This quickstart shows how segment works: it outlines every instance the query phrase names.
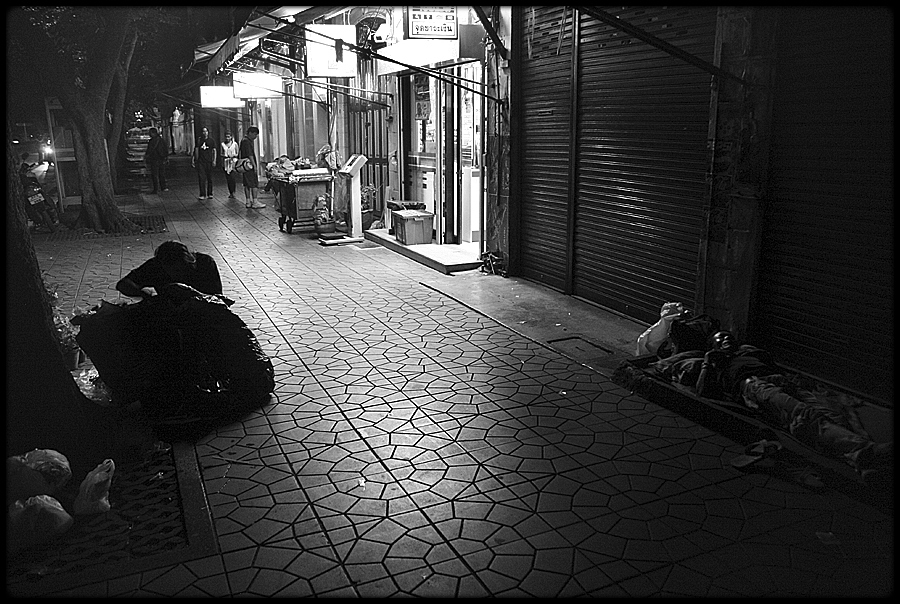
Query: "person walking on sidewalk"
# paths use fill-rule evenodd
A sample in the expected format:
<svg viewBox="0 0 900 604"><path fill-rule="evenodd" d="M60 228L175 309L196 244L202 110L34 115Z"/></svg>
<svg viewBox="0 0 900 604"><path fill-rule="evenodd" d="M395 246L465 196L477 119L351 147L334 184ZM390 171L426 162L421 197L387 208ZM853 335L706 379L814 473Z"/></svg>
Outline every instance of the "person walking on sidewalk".
<svg viewBox="0 0 900 604"><path fill-rule="evenodd" d="M159 134L158 130L154 127L149 130L150 139L148 142L144 160L150 171L152 187L151 194L156 194L159 190L168 191L165 173L165 167L168 162L168 149L166 143Z"/></svg>
<svg viewBox="0 0 900 604"><path fill-rule="evenodd" d="M259 165L254 146L254 142L258 136L260 130L255 126L249 126L246 137L241 141L239 149L239 159L248 158L252 164L252 169L243 172L242 176L245 198L245 204L248 209L260 209L266 207L266 204L258 202L258 189L259 185L258 176L258 171Z"/></svg>
<svg viewBox="0 0 900 604"><path fill-rule="evenodd" d="M213 199L213 184L212 177L214 166L216 165L217 147L215 141L210 138L208 128L203 127L201 131L201 137L197 140L192 157L192 167L197 168L199 187L200 191L198 200Z"/></svg>
<svg viewBox="0 0 900 604"><path fill-rule="evenodd" d="M235 167L239 152L239 145L233 138L231 132L225 131L225 140L221 145L221 155L223 162L223 169L225 173L227 185L229 193L228 199L235 199L236 184Z"/></svg>

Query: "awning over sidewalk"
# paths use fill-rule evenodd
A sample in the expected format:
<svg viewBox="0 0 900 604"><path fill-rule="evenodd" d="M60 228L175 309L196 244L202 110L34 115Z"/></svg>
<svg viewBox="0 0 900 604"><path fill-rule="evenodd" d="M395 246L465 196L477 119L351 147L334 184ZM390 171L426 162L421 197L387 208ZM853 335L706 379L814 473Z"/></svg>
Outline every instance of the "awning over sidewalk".
<svg viewBox="0 0 900 604"><path fill-rule="evenodd" d="M194 65L208 61L206 70L208 77L212 77L221 69L257 47L259 40L278 30L288 27L281 19L294 18L294 25L301 25L313 22L317 19L338 13L349 7L334 6L310 7L284 6L267 10L268 16L259 17L250 21L238 32L226 39L202 45L195 48Z"/></svg>

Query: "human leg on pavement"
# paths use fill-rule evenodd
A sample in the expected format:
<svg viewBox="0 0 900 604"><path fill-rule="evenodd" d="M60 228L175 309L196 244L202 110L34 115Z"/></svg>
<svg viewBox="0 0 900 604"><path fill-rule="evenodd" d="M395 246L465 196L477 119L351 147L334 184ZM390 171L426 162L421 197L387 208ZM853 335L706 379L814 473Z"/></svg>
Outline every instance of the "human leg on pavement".
<svg viewBox="0 0 900 604"><path fill-rule="evenodd" d="M226 181L229 193L229 198L235 198L236 185L236 181L235 177L234 172L229 172L225 171Z"/></svg>
<svg viewBox="0 0 900 604"><path fill-rule="evenodd" d="M875 443L866 436L854 431L843 414L824 403L818 402L814 394L803 390L798 392L798 398L786 393L781 384L784 380L783 376L775 375L763 377L750 377L741 384L741 395L748 407L756 405L768 420L786 429L799 440L836 458L843 458L858 470L866 470L873 466L885 464L892 459L892 443Z"/></svg>
<svg viewBox="0 0 900 604"><path fill-rule="evenodd" d="M258 195L258 177L255 171L242 173L242 175L245 193L245 204L248 209L260 209L266 207L266 204L259 203L257 199Z"/></svg>
<svg viewBox="0 0 900 604"><path fill-rule="evenodd" d="M152 189L151 194L156 194L160 186L160 164L151 161L148 165L150 172L151 181Z"/></svg>
<svg viewBox="0 0 900 604"><path fill-rule="evenodd" d="M203 180L201 183L201 195L204 195L208 198L212 198L213 194L212 174L213 170L212 165L199 164L203 176Z"/></svg>

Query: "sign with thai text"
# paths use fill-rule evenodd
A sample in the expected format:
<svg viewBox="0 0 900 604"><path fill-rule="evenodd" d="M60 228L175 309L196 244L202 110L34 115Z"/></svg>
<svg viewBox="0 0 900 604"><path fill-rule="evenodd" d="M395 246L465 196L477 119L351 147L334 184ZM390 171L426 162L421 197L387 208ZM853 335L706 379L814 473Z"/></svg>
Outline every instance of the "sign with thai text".
<svg viewBox="0 0 900 604"><path fill-rule="evenodd" d="M406 12L406 33L408 39L448 39L453 40L458 39L458 28L457 7L453 6L445 7L428 7L409 6Z"/></svg>

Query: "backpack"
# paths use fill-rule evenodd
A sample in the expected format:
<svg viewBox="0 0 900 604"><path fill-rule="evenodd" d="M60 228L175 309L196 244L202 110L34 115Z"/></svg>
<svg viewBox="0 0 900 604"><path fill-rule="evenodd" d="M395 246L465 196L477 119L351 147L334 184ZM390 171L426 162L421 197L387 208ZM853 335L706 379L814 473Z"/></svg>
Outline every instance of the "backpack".
<svg viewBox="0 0 900 604"><path fill-rule="evenodd" d="M666 358L671 355L691 350L705 351L709 349L709 338L719 330L719 321L707 314L693 316L689 314L672 320L667 340L659 347L657 354L659 358Z"/></svg>

